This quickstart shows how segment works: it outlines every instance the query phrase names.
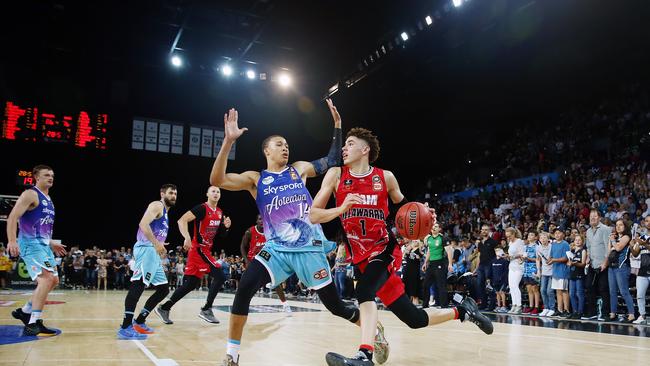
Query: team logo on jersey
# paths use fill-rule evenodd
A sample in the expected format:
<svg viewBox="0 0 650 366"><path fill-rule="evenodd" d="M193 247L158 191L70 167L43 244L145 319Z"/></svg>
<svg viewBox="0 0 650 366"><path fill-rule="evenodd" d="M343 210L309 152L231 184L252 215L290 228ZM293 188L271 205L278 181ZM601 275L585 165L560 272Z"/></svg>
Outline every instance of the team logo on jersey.
<svg viewBox="0 0 650 366"><path fill-rule="evenodd" d="M220 220L210 220L210 224L208 225L213 226L218 226L220 224Z"/></svg>
<svg viewBox="0 0 650 366"><path fill-rule="evenodd" d="M312 241L312 245L315 246L322 246L322 241L317 239L313 239Z"/></svg>
<svg viewBox="0 0 650 366"><path fill-rule="evenodd" d="M380 177L378 175L374 175L372 178L373 186L373 190L377 191L381 191L382 189L382 185Z"/></svg>
<svg viewBox="0 0 650 366"><path fill-rule="evenodd" d="M273 183L274 179L272 176L268 176L266 177L262 180L262 182L263 184L268 185L272 183Z"/></svg>
<svg viewBox="0 0 650 366"><path fill-rule="evenodd" d="M352 188L353 180L351 179L345 179L343 183L344 184L343 189L346 190L351 190Z"/></svg>
<svg viewBox="0 0 650 366"><path fill-rule="evenodd" d="M271 254L264 250L262 250L258 255L267 261L270 261L271 255Z"/></svg>
<svg viewBox="0 0 650 366"><path fill-rule="evenodd" d="M321 269L313 274L314 279L319 280L327 278L329 275L327 270L325 269Z"/></svg>
<svg viewBox="0 0 650 366"><path fill-rule="evenodd" d="M48 204L47 200L43 199L45 200L41 200L43 201L41 202L43 206L47 207L48 205Z"/></svg>
<svg viewBox="0 0 650 366"><path fill-rule="evenodd" d="M290 176L292 180L298 180L298 175L292 170L290 170Z"/></svg>

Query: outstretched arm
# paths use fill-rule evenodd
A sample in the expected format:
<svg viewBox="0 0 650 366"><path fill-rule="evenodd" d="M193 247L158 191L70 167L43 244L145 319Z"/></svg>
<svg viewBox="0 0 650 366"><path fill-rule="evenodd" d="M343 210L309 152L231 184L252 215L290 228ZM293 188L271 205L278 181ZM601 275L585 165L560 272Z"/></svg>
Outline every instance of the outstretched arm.
<svg viewBox="0 0 650 366"><path fill-rule="evenodd" d="M331 146L327 156L315 160L310 162L302 161L298 161L292 164L303 178L311 178L325 173L329 168L341 165L342 135L342 131L341 126L342 124L340 115L330 99L326 100L334 121L334 132Z"/></svg>
<svg viewBox="0 0 650 366"><path fill-rule="evenodd" d="M259 172L247 171L241 174L231 173L226 173L226 169L228 160L228 156L235 142L248 128L238 128L238 112L234 109L230 109L228 113L224 115L224 140L218 155L213 165L210 175L210 184L226 190L236 191L247 190L255 197L255 189L259 176Z"/></svg>

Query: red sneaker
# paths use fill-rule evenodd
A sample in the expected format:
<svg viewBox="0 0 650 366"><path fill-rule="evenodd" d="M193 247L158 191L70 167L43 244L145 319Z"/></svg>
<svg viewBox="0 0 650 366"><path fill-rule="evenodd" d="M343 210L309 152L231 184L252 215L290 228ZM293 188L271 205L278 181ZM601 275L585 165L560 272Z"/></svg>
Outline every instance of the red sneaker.
<svg viewBox="0 0 650 366"><path fill-rule="evenodd" d="M536 308L534 308L530 313L530 315L537 315L539 314L539 310Z"/></svg>
<svg viewBox="0 0 650 366"><path fill-rule="evenodd" d="M523 309L522 314L530 314L531 312L531 308L527 307Z"/></svg>

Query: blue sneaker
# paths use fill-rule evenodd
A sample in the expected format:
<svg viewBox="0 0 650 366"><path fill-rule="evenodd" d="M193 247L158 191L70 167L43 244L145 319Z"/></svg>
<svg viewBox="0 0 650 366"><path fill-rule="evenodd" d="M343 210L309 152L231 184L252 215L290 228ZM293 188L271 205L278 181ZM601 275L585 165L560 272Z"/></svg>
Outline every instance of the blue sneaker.
<svg viewBox="0 0 650 366"><path fill-rule="evenodd" d="M134 330L133 326L130 326L125 329L124 329L120 327L118 330L117 335L118 339L127 340L146 340L148 335L139 333L138 332Z"/></svg>
<svg viewBox="0 0 650 366"><path fill-rule="evenodd" d="M153 328L150 327L146 325L146 323L139 324L134 321L133 320L132 326L135 331L141 334L153 334L154 332Z"/></svg>

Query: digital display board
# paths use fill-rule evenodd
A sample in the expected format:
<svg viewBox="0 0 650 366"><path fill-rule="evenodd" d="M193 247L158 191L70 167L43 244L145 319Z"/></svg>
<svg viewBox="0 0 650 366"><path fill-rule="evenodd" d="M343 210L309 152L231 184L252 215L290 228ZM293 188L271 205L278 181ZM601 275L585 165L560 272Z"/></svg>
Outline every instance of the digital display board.
<svg viewBox="0 0 650 366"><path fill-rule="evenodd" d="M70 144L80 148L85 148L101 150L105 150L107 146L107 134L108 114L89 114L86 110L67 115L57 115L40 109L34 106L20 106L8 100L4 106L4 111L0 139L7 140L33 142L52 142Z"/></svg>

